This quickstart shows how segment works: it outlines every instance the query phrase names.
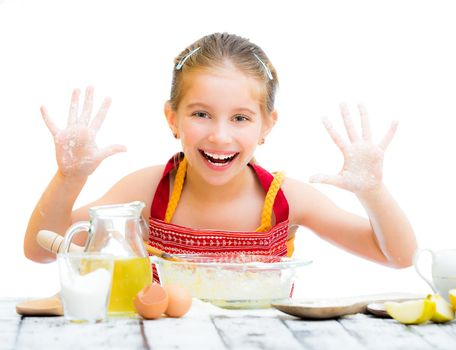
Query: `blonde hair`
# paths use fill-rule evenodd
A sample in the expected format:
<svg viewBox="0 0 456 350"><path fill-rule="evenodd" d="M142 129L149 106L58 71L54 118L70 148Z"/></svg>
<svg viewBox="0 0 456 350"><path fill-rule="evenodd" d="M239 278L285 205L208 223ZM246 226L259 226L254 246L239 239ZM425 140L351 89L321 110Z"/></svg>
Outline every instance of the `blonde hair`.
<svg viewBox="0 0 456 350"><path fill-rule="evenodd" d="M171 107L176 111L183 96L183 77L185 73L203 69L222 67L228 61L236 68L261 82L265 82L262 96L260 100L260 106L265 114L271 113L274 109L275 94L278 86L278 77L275 69L264 52L260 47L246 39L236 35L225 33L215 33L203 37L192 44L184 50L175 58L174 63L173 75L170 98Z"/></svg>

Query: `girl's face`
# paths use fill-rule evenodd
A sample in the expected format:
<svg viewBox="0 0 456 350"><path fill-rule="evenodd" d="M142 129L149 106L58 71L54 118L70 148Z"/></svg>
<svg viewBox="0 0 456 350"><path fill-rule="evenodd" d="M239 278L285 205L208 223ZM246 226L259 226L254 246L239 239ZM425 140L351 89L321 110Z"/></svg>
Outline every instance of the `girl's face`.
<svg viewBox="0 0 456 350"><path fill-rule="evenodd" d="M183 150L186 156L191 170L196 172L206 183L213 185L222 185L229 182L244 170L247 163L252 159L256 146L266 135L272 127L276 118L276 111L265 117L260 105L262 86L260 82L232 67L226 66L222 68L187 73L183 82L184 93L176 111L172 110L168 102L165 108L165 112L170 126L174 133L181 139Z"/></svg>

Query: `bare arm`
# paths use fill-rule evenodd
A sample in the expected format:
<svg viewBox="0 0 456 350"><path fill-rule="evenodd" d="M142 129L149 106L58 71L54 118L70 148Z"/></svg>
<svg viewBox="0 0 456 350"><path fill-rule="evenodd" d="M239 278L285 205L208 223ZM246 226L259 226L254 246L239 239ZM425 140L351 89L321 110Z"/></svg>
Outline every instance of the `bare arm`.
<svg viewBox="0 0 456 350"><path fill-rule="evenodd" d="M377 219L370 214L368 219L346 211L337 206L323 194L311 186L293 179L288 178L284 181L283 188L290 205L290 222L308 228L325 240L351 253L375 262L392 267L405 267L410 265L403 256L411 257L415 248L415 241L410 224L394 200L389 194L383 197L384 193L379 194L382 199L373 211L386 216ZM391 225L391 227L377 227L377 233L381 230L382 236L392 234L393 236L386 239L392 247L382 247L373 228L373 222L379 222L385 225ZM397 263L383 253L394 249L392 257L399 257ZM390 215L398 215L397 219ZM406 237L401 239L402 234Z"/></svg>
<svg viewBox="0 0 456 350"><path fill-rule="evenodd" d="M309 195L312 199L311 209L306 208L295 198L295 204L298 208L295 216L300 224L306 224L323 237L359 255L386 265L399 268L411 266L413 254L417 246L413 230L406 216L386 188L382 181L383 162L384 152L394 135L397 126L395 122L379 145L373 144L366 110L363 106L359 106L362 130L362 138L357 134L354 127L346 106L342 104L341 109L344 122L350 142L345 142L326 119L324 123L330 135L343 154L344 158L344 164L342 170L336 175L317 175L312 177L310 181L334 185L354 193L365 208L369 221L341 210L320 193L308 189L302 189L304 184L293 186L301 188L301 195ZM316 207L321 211L316 213Z"/></svg>
<svg viewBox="0 0 456 350"><path fill-rule="evenodd" d="M382 185L375 190L357 194L357 196L364 207L370 220L373 230L375 233L375 237L380 249L385 256L390 266L401 268L411 266L413 262L413 255L417 247L417 244L413 229L406 216L385 186Z"/></svg>
<svg viewBox="0 0 456 350"><path fill-rule="evenodd" d="M71 225L71 214L74 203L85 183L85 178L78 181L69 181L58 172L57 172L43 193L30 217L24 240L24 254L28 259L39 262L50 262L55 260L55 255L39 246L36 241L36 235L40 230L45 229L63 234L67 228Z"/></svg>
<svg viewBox="0 0 456 350"><path fill-rule="evenodd" d="M110 99L105 99L98 113L90 123L93 101L93 87L87 87L85 99L81 114L78 116L79 90L74 90L72 95L68 123L63 130L58 129L48 115L47 111L43 106L41 110L42 116L54 139L58 166L58 170L38 202L29 221L24 240L24 252L27 258L35 261L46 262L54 260L54 256L39 246L36 242L36 235L40 229L48 229L62 234L68 227L71 222L72 208L88 177L105 158L118 152L125 151L125 146L115 145L99 150L95 143L95 137L104 120L110 105Z"/></svg>

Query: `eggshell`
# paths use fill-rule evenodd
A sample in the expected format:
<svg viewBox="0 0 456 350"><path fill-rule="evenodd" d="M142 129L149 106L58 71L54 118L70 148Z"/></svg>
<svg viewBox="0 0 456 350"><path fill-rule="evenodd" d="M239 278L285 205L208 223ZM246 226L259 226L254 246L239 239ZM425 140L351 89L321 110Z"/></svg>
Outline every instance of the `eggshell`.
<svg viewBox="0 0 456 350"><path fill-rule="evenodd" d="M167 293L163 287L157 283L152 283L143 288L136 296L134 300L134 305L139 315L146 319L155 319L160 317L164 312L167 308L168 304L168 297Z"/></svg>
<svg viewBox="0 0 456 350"><path fill-rule="evenodd" d="M180 317L186 314L190 308L192 303L192 298L188 291L184 288L176 285L168 285L164 287L168 295L168 305L165 311L165 314L171 317Z"/></svg>

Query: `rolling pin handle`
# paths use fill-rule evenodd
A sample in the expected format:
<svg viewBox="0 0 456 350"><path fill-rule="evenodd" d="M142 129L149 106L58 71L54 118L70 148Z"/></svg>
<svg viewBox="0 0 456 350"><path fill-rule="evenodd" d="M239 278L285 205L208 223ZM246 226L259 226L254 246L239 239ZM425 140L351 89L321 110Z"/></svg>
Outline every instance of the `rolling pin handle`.
<svg viewBox="0 0 456 350"><path fill-rule="evenodd" d="M45 249L53 253L57 254L63 252L62 247L63 237L55 232L47 230L40 230L38 233L36 238L39 245ZM71 243L69 248L69 252L81 252L84 248L75 244Z"/></svg>

